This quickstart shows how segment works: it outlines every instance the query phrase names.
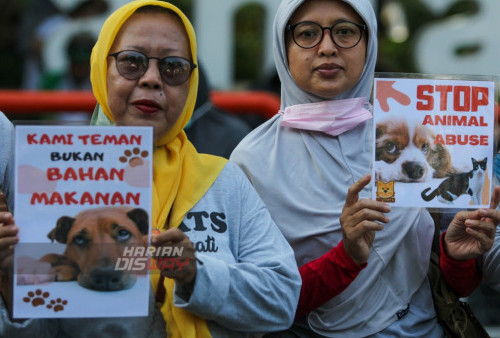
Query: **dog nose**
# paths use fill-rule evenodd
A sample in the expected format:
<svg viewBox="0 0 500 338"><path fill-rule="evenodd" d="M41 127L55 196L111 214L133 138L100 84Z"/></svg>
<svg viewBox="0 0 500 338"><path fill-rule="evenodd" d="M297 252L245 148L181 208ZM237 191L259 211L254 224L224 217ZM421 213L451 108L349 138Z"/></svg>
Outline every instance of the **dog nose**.
<svg viewBox="0 0 500 338"><path fill-rule="evenodd" d="M402 167L405 174L411 179L416 180L421 178L425 175L426 171L424 166L422 166L420 162L412 161L408 161L403 163Z"/></svg>
<svg viewBox="0 0 500 338"><path fill-rule="evenodd" d="M108 268L97 268L91 271L90 276L90 287L95 290L104 291L113 291L122 289L122 279L123 275L122 271L113 269L112 267Z"/></svg>

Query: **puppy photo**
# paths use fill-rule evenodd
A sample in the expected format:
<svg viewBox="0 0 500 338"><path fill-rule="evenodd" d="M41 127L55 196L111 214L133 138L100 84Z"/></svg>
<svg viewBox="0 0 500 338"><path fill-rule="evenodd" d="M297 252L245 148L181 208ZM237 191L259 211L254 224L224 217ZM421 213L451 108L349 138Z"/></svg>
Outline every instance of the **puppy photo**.
<svg viewBox="0 0 500 338"><path fill-rule="evenodd" d="M80 286L89 289L101 291L113 291L129 289L135 284L138 272L132 273L128 271L115 269L115 265L118 258L123 256L125 249L130 249L140 246L147 247L147 236L149 229L149 218L147 212L141 208L123 207L105 207L85 210L73 217L69 216L63 216L58 219L56 225L48 234L49 239L66 245L62 255L53 253L48 254L39 259L40 263L50 264L51 268L52 280L57 282L68 281L77 281Z"/></svg>
<svg viewBox="0 0 500 338"><path fill-rule="evenodd" d="M441 144L434 144L435 133L429 128L418 124L410 123L403 117L384 120L377 123L376 128L375 175L375 179L387 182L391 181L408 182L422 182L427 181L433 178L441 178L452 172L452 158L446 146Z"/></svg>

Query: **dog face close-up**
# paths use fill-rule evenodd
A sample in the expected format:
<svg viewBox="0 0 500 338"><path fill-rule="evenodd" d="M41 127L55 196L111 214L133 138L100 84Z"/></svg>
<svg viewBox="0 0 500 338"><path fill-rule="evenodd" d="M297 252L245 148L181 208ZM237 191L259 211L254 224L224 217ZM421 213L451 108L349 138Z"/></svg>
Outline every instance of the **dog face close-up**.
<svg viewBox="0 0 500 338"><path fill-rule="evenodd" d="M382 121L376 125L376 133L375 174L377 180L381 180L387 182L392 180L406 182L421 182L426 181L434 177L445 177L450 172L452 165L451 157L446 147L441 144L434 144L435 134L430 128L420 125L410 125L406 120L400 119Z"/></svg>
<svg viewBox="0 0 500 338"><path fill-rule="evenodd" d="M115 265L118 258L123 256L125 249L137 246L147 246L146 236L148 232L148 215L146 211L138 208L120 207L106 207L82 211L74 217L63 216L58 219L56 227L49 233L48 238L67 244L63 256L77 266L77 276L65 276L66 280L77 280L80 285L86 288L103 291L111 291L127 289L135 285L136 275L129 272L115 269ZM51 262L55 271L67 269L67 262L62 266L55 262Z"/></svg>

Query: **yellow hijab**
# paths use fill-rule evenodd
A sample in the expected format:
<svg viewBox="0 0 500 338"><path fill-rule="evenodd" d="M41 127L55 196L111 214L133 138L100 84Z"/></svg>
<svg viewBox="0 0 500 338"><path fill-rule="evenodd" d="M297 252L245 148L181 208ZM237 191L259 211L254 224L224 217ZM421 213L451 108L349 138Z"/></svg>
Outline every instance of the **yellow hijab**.
<svg viewBox="0 0 500 338"><path fill-rule="evenodd" d="M162 230L179 226L185 215L201 198L213 183L226 163L225 159L211 155L199 154L184 133L183 128L189 121L193 112L196 99L198 83L198 68L191 73L189 93L181 116L169 132L165 134L155 146L153 157L153 206L152 215L153 225ZM185 27L190 43L192 61L197 64L195 31L187 18L177 7L163 1L143 0L137 0L129 3L116 10L106 21L103 26L91 56L91 80L93 92L107 119L113 121L109 108L107 94L107 65L108 55L117 34L124 23L138 8L148 5L155 5L170 9L180 17ZM166 322L167 331L171 337L211 337L205 320L173 305L173 291L174 283L172 279L164 278L164 284L166 295L161 310ZM151 278L155 294L161 280L158 273L152 273ZM106 119L104 116L99 116L98 120Z"/></svg>

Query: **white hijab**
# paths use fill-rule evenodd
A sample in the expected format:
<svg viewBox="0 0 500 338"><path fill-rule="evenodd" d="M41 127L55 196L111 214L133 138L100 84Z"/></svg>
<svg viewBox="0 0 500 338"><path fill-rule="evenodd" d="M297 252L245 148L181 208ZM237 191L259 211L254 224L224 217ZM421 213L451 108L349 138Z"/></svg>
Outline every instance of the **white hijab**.
<svg viewBox="0 0 500 338"><path fill-rule="evenodd" d="M292 77L288 68L285 40L285 28L291 16L304 0L290 0L288 1L282 1L275 18L273 29L273 50L275 62L278 74L282 84L281 89L281 111L291 105L317 102L325 100L304 91L297 86ZM375 14L369 1L364 0L360 1L350 1L344 1L349 4L361 16L368 27L368 42L366 59L366 63L361 77L357 84L352 88L333 99L340 99L362 97L370 98L377 55L377 20Z"/></svg>
<svg viewBox="0 0 500 338"><path fill-rule="evenodd" d="M349 186L366 174L371 172L372 156L372 119L362 123L353 129L338 136L331 136L316 131L298 130L280 126L281 114L277 115L250 133L233 152L230 159L235 162L245 171L269 209L273 218L294 249L297 261L300 266L323 255L340 242L342 237L339 219ZM432 221L427 213L417 209L394 209L388 216L392 221L381 231L377 233L368 265L348 288L308 316L308 323L317 332L325 335L342 334L353 336L364 336L378 332L395 320L397 312L405 308L427 274L433 230ZM298 88L288 69L285 42L285 28L292 14L304 0L283 0L277 12L274 23L274 57L281 84L281 110L291 105L318 102L324 100ZM361 78L353 88L337 96L333 100L360 97L370 98L377 55L376 18L369 0L343 0L355 9L367 25L369 34L368 40L366 62ZM370 191L367 187L360 194L360 198L370 198Z"/></svg>

